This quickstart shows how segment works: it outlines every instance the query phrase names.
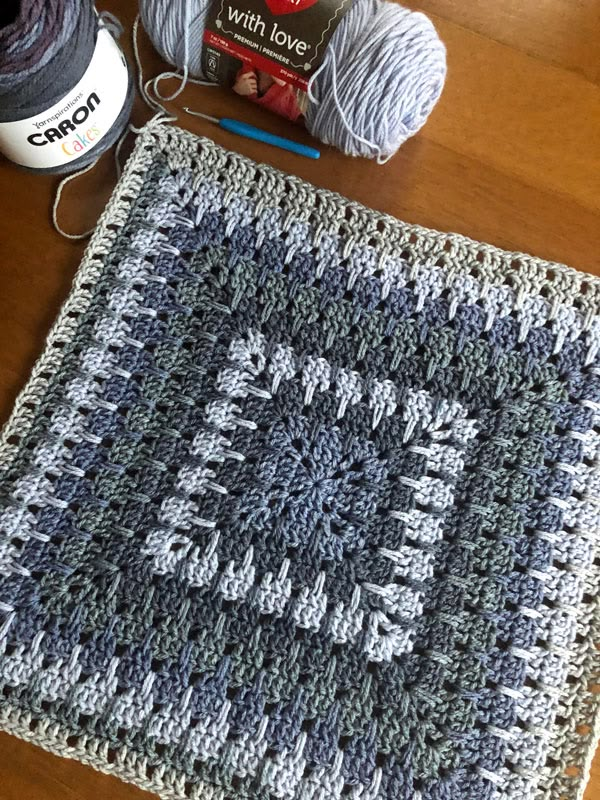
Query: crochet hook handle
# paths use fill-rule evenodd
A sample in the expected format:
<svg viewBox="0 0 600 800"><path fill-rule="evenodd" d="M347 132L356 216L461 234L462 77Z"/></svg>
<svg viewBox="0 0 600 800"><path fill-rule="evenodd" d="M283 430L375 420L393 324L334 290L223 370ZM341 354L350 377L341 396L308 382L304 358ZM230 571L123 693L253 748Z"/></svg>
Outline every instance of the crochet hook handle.
<svg viewBox="0 0 600 800"><path fill-rule="evenodd" d="M273 134L244 122L226 117L219 119L218 124L223 129L235 134L272 145L281 149L295 153L309 158L316 159L320 158L320 151L314 148Z"/></svg>
<svg viewBox="0 0 600 800"><path fill-rule="evenodd" d="M230 118L225 117L220 119L216 117L185 107L184 110L191 115L205 119L214 123L223 129L235 134L272 145L277 147L309 158L316 159L320 159L320 151L312 147L275 135L244 122Z"/></svg>

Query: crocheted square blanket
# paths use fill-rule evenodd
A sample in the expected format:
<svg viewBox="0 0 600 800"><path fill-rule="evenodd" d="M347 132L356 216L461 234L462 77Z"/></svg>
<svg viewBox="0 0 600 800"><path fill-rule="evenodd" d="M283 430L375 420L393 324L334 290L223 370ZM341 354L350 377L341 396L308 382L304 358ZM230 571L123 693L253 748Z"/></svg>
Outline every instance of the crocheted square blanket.
<svg viewBox="0 0 600 800"><path fill-rule="evenodd" d="M564 267L399 222L175 129L159 125L144 132L88 249L69 298L4 433L0 456L0 728L170 798L273 800L571 800L581 797L595 739L599 568L593 552L599 536L600 378L600 281Z"/></svg>

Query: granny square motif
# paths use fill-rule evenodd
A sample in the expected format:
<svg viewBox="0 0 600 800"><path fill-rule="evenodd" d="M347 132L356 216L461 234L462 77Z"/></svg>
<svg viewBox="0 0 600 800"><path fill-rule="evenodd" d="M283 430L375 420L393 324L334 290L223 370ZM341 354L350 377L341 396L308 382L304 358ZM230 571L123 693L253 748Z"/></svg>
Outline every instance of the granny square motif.
<svg viewBox="0 0 600 800"><path fill-rule="evenodd" d="M158 125L145 130L94 236L70 297L5 431L0 454L0 728L168 797L215 800L573 800L580 797L593 747L599 697L590 690L597 667L599 567L593 556L599 533L600 375L599 280L561 266L407 225L240 157L174 128Z"/></svg>

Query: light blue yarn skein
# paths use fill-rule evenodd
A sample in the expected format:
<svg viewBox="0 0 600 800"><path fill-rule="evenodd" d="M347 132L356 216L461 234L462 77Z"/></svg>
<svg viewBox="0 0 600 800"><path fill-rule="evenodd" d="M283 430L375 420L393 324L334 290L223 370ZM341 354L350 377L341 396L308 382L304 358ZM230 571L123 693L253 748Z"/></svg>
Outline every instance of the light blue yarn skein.
<svg viewBox="0 0 600 800"><path fill-rule="evenodd" d="M446 50L430 20L423 14L384 0L356 0L341 20L327 48L323 62L310 81L306 125L309 131L322 142L333 145L347 154L385 161L409 138L419 131L426 121L442 92L446 74ZM202 78L200 45L211 0L140 0L140 11L143 24L156 49L166 61L182 70L186 68L191 76Z"/></svg>

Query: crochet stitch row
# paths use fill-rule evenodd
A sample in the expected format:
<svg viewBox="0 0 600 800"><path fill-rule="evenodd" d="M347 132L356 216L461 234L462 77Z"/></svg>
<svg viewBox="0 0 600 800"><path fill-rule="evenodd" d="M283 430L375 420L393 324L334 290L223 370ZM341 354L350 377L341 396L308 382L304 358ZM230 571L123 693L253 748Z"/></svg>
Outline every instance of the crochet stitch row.
<svg viewBox="0 0 600 800"><path fill-rule="evenodd" d="M0 727L170 798L273 800L530 800L580 797L593 747L599 697L588 688L597 669L600 452L600 281L561 266L400 223L170 127L145 130L96 232L65 308L3 434L0 450Z"/></svg>

